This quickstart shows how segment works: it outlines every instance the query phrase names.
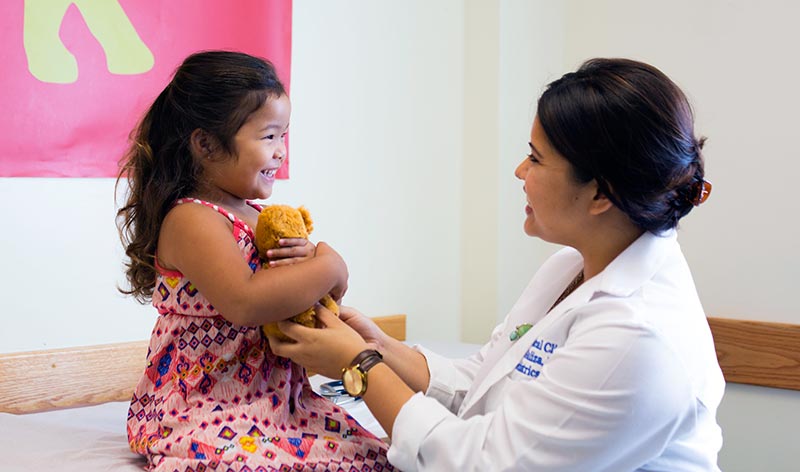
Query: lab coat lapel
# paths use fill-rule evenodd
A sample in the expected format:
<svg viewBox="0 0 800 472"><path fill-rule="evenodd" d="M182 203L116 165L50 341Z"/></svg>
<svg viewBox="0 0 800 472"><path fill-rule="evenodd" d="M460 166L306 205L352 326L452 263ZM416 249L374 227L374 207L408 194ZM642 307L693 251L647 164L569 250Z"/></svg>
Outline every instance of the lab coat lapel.
<svg viewBox="0 0 800 472"><path fill-rule="evenodd" d="M464 416L481 401L489 389L512 372L533 341L542 336L556 320L563 319L566 313L573 308L588 303L597 292L626 296L636 290L658 270L665 258L679 250L674 230L659 236L645 233L626 249L601 273L585 282L551 311L542 317L542 313L547 311L582 266L582 259L567 261L546 271L537 283L537 291L527 303L518 303L512 310L506 323L506 331L494 350L489 353L461 407L460 415ZM535 324L526 334L513 343L508 338L509 333L522 323Z"/></svg>
<svg viewBox="0 0 800 472"><path fill-rule="evenodd" d="M547 311L579 270L582 265L582 259L570 263L568 267L558 267L560 273L556 274L549 270L539 281L535 281L539 287L526 299L521 299L512 309L507 318L503 335L488 353L462 405L461 411L466 411L482 398L485 393L496 383L515 369L518 362L539 334L543 332L563 311L558 309L564 302L548 314ZM516 341L511 341L509 337L516 327L529 322L532 328Z"/></svg>
<svg viewBox="0 0 800 472"><path fill-rule="evenodd" d="M506 322L504 331L500 338L487 354L481 367L474 380L470 393L474 393L479 385L484 384L490 379L496 369L497 363L508 354L508 352L518 346L522 338L512 343L509 337L511 333L520 325L526 323L536 324L539 320L534 314L542 314L539 318L544 316L549 297L545 294L542 294L517 303L509 314ZM464 401L468 401L467 397Z"/></svg>

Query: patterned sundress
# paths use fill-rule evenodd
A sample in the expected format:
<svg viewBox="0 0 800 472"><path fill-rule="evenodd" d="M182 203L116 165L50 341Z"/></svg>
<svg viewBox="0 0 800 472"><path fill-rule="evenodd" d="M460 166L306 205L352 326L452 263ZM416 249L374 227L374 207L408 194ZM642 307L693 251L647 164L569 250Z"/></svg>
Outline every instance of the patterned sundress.
<svg viewBox="0 0 800 472"><path fill-rule="evenodd" d="M187 279L177 272L159 269L152 302L160 314L153 331L147 356L147 367L134 392L128 413L127 432L131 450L147 457L151 471L344 471L372 471L395 470L386 459L386 444L362 427L343 409L312 391L303 367L272 353L260 329L236 325L224 319ZM197 203L209 206L230 219L242 256L254 271L261 270L251 227L221 207L197 199L180 199L175 204Z"/></svg>

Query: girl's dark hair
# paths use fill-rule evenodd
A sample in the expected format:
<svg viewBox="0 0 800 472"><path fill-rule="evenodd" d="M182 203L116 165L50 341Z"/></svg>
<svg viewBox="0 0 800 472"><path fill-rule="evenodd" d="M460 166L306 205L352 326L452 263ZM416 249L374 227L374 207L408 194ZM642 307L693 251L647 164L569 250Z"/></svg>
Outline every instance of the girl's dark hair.
<svg viewBox="0 0 800 472"><path fill-rule="evenodd" d="M694 118L686 96L667 76L653 66L627 59L590 59L575 72L569 73L549 84L538 102L537 116L544 131L553 147L571 163L575 178L581 182L596 181L600 190L642 230L657 233L676 227L679 220L691 211L704 178L704 166L701 151L705 138L697 139L694 134Z"/></svg>
<svg viewBox="0 0 800 472"><path fill-rule="evenodd" d="M252 113L259 109L268 98L281 96L286 93L272 64L266 60L242 53L225 51L205 51L190 55L176 70L171 81L155 100L130 136L131 145L122 159L117 185L127 176L127 200L117 213L117 226L128 258L126 274L130 289L119 288L122 293L134 295L141 303L151 299L156 276L155 254L161 223L176 200L189 195L197 188L201 168L190 153L190 135L197 129L205 131L222 149L235 158L234 136Z"/></svg>

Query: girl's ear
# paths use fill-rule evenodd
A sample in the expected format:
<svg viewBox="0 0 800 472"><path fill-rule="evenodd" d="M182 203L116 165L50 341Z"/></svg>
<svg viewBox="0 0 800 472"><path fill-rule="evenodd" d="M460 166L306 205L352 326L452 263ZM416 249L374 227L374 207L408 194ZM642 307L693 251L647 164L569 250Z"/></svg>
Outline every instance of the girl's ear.
<svg viewBox="0 0 800 472"><path fill-rule="evenodd" d="M195 158L207 158L212 155L216 148L216 140L213 136L203 129L197 128L190 134L190 148L192 153Z"/></svg>

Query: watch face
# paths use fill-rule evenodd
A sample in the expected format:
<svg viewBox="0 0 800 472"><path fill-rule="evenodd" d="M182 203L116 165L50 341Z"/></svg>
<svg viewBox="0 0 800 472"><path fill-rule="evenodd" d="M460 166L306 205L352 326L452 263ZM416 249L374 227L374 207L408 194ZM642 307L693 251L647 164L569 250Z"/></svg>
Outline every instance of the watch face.
<svg viewBox="0 0 800 472"><path fill-rule="evenodd" d="M350 368L345 370L343 374L343 384L347 392L351 395L356 396L361 394L363 389L363 378L360 372L357 368Z"/></svg>

